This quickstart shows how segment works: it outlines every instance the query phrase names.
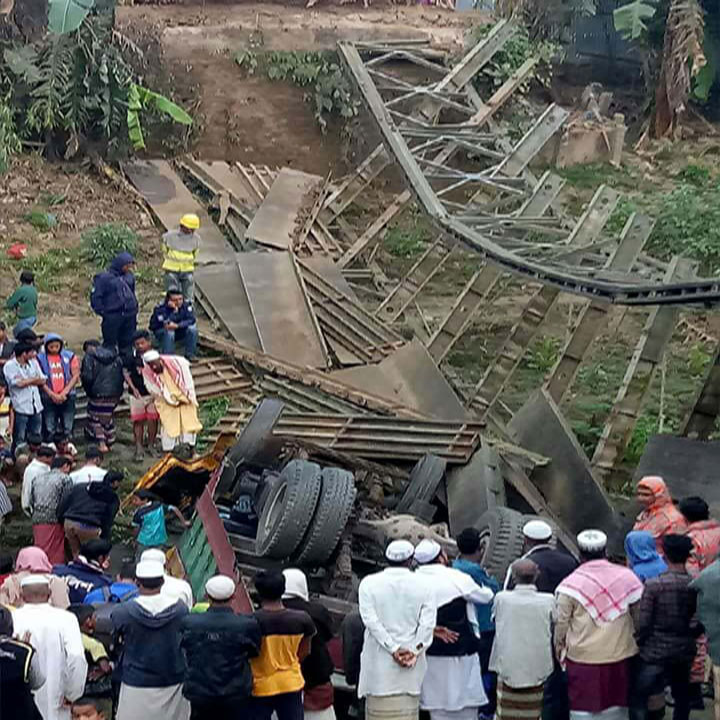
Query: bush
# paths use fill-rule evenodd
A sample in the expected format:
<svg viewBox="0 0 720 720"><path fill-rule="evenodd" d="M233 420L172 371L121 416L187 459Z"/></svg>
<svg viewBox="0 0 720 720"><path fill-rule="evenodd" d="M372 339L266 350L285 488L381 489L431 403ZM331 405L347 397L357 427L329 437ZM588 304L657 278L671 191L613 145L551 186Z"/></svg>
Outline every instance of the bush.
<svg viewBox="0 0 720 720"><path fill-rule="evenodd" d="M95 227L82 234L82 253L83 259L90 262L98 268L105 268L117 254L125 251L135 255L138 247L138 235L125 224L115 223L107 223Z"/></svg>

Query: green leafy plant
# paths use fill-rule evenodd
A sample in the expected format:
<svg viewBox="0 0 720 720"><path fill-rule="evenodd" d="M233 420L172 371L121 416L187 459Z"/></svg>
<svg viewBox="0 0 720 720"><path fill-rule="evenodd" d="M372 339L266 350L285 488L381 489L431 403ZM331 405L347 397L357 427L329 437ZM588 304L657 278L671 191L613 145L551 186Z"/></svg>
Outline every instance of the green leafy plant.
<svg viewBox="0 0 720 720"><path fill-rule="evenodd" d="M200 403L198 413L203 428L198 439L198 451L202 451L209 445L209 441L208 437L213 429L225 415L230 404L229 397L221 396L204 401Z"/></svg>
<svg viewBox="0 0 720 720"><path fill-rule="evenodd" d="M58 35L72 32L78 29L94 6L94 0L48 0L48 28L50 32Z"/></svg>
<svg viewBox="0 0 720 720"><path fill-rule="evenodd" d="M544 337L533 344L528 353L526 362L528 367L540 374L544 375L552 369L557 361L561 344L559 339L552 337Z"/></svg>
<svg viewBox="0 0 720 720"><path fill-rule="evenodd" d="M632 0L632 1L614 10L613 14L613 18L615 30L622 34L624 38L635 40L648 30L647 22L655 16L657 8L654 1L640 0Z"/></svg>
<svg viewBox="0 0 720 720"><path fill-rule="evenodd" d="M138 245L138 235L126 225L118 223L107 223L94 227L82 234L81 254L84 260L91 262L96 268L105 268L119 252L128 252L134 255L137 251Z"/></svg>
<svg viewBox="0 0 720 720"><path fill-rule="evenodd" d="M5 173L8 168L11 156L21 151L21 142L15 125L14 114L7 97L0 97L0 175Z"/></svg>
<svg viewBox="0 0 720 720"><path fill-rule="evenodd" d="M323 131L327 130L328 117L336 116L347 120L358 115L359 102L354 95L351 83L346 79L335 52L314 52L278 51L262 54L248 51L235 54L235 62L249 74L253 76L259 68L270 80L288 82L308 90L305 96L306 100L313 102L315 116Z"/></svg>
<svg viewBox="0 0 720 720"><path fill-rule="evenodd" d="M129 86L128 95L127 122L129 138L134 149L142 149L146 147L141 125L141 111L151 109L164 114L183 125L191 125L193 121L191 116L179 106L164 96L154 92L133 82Z"/></svg>
<svg viewBox="0 0 720 720"><path fill-rule="evenodd" d="M53 228L57 223L56 216L41 209L36 208L24 214L23 219L25 220L36 229L42 232L47 232Z"/></svg>
<svg viewBox="0 0 720 720"><path fill-rule="evenodd" d="M638 419L625 452L624 461L632 465L637 465L642 455L649 440L658 430L658 420L657 416L648 414L642 414Z"/></svg>
<svg viewBox="0 0 720 720"><path fill-rule="evenodd" d="M689 164L677 173L676 178L682 181L698 187L706 186L711 178L710 169L706 167L693 164Z"/></svg>

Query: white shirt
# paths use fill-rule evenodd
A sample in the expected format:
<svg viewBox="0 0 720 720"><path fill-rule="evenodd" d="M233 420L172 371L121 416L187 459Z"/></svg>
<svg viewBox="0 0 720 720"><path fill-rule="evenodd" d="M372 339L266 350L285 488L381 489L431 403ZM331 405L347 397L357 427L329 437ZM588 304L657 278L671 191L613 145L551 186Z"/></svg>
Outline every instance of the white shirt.
<svg viewBox="0 0 720 720"><path fill-rule="evenodd" d="M19 387L18 383L23 380L39 378L46 380L38 362L34 357L23 365L14 357L3 366L3 371L7 384L11 403L16 413L31 415L42 413L43 408L38 385Z"/></svg>
<svg viewBox="0 0 720 720"><path fill-rule="evenodd" d="M181 600L190 610L193 605L193 600L192 589L190 585L187 581L173 577L169 575L165 574L164 578L164 582L161 588L160 596L174 600L173 601Z"/></svg>
<svg viewBox="0 0 720 720"><path fill-rule="evenodd" d="M78 699L83 693L86 681L87 667L80 629L76 617L70 612L53 607L48 604L27 604L12 612L15 633L20 637L29 631L30 642L37 652L42 671L46 679L46 683L34 693L35 702L44 720L70 720L71 715L70 707L63 704L65 698L71 701Z"/></svg>
<svg viewBox="0 0 720 720"><path fill-rule="evenodd" d="M385 696L401 694L419 695L427 664L425 652L432 642L436 618L435 599L427 584L407 568L394 567L366 577L359 585L359 610L365 629L357 696ZM401 667L392 657L392 653L401 648L405 648L417 653L417 663L411 668Z"/></svg>
<svg viewBox="0 0 720 720"><path fill-rule="evenodd" d="M50 465L40 461L35 457L27 466L24 472L21 494L21 504L24 512L29 516L32 514L31 499L32 484L37 477L50 472Z"/></svg>
<svg viewBox="0 0 720 720"><path fill-rule="evenodd" d="M70 473L70 477L74 484L79 484L100 481L103 479L107 472L108 471L96 465L88 464Z"/></svg>
<svg viewBox="0 0 720 720"><path fill-rule="evenodd" d="M459 570L437 563L418 566L416 573L428 586L435 596L436 607L441 607L462 596L469 603L471 612L467 615L471 621L476 624L475 614L473 604L487 604L493 601L494 594L490 588L477 585L469 575Z"/></svg>
<svg viewBox="0 0 720 720"><path fill-rule="evenodd" d="M511 591L501 591L495 597L493 611L496 627L496 633L490 660L490 669L498 674L499 678L513 688L533 687L542 684L553 671L551 624L554 596L548 593L539 593L534 585L520 585Z"/></svg>

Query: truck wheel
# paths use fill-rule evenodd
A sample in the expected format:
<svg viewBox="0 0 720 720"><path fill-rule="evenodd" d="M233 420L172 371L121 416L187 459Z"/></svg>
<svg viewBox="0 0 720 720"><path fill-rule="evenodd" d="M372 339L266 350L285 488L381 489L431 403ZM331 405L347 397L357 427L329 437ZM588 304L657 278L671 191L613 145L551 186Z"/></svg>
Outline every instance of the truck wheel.
<svg viewBox="0 0 720 720"><path fill-rule="evenodd" d="M481 535L482 563L484 568L502 584L509 566L522 555L524 542L522 529L528 518L517 511L502 507L498 507L484 513L475 524Z"/></svg>
<svg viewBox="0 0 720 720"><path fill-rule="evenodd" d="M410 473L410 481L394 511L399 514L409 513L414 515L425 522L432 522L435 508L430 505L444 476L447 464L447 460L428 453L418 461Z"/></svg>
<svg viewBox="0 0 720 720"><path fill-rule="evenodd" d="M283 559L290 556L296 549L305 535L314 515L321 489L321 470L319 465L305 460L296 459L289 462L283 469L278 480L274 482L261 511L256 539L256 551L259 556Z"/></svg>
<svg viewBox="0 0 720 720"><path fill-rule="evenodd" d="M296 561L304 565L321 565L331 557L336 548L350 516L356 495L353 474L343 469L330 467L322 470L322 487L318 504L307 534Z"/></svg>

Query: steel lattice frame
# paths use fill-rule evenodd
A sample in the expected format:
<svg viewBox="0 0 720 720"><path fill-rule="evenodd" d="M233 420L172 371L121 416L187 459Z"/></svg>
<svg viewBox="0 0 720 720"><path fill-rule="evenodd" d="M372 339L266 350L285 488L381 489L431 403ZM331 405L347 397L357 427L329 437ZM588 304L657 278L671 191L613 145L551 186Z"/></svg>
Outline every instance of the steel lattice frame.
<svg viewBox="0 0 720 720"><path fill-rule="evenodd" d="M438 54L417 41L378 44L340 42L339 51L380 131L387 154L399 168L417 200L436 225L501 268L572 293L625 305L711 303L720 301L720 278L700 279L669 283L663 280L664 264L642 256L626 273L603 268L618 241L597 237L613 207L604 207L613 191L602 187L574 230L568 230L557 217L533 214L527 211L542 193L547 174L538 183L526 169L530 161L566 120L569 112L553 104L546 109L520 141L514 145L491 125L491 116L528 74L535 62L527 62L485 103L472 86L471 79L515 31L510 24L503 21L453 69L445 66ZM420 84L400 78L392 64L400 60L414 63L436 79ZM592 225L594 216L604 214L592 233L585 232L584 223Z"/></svg>

